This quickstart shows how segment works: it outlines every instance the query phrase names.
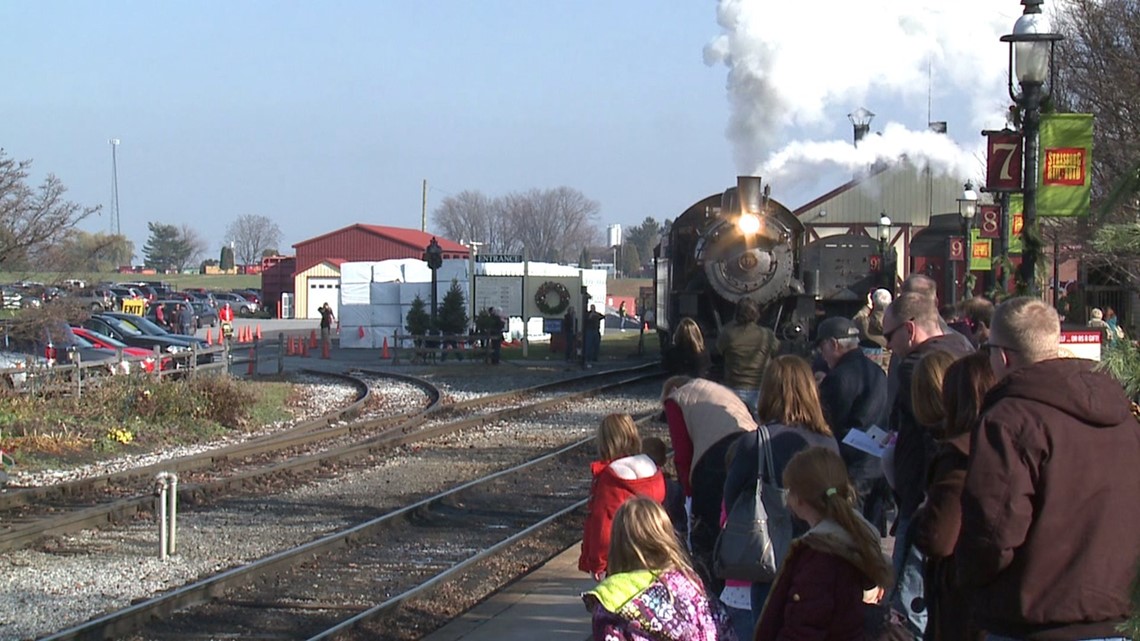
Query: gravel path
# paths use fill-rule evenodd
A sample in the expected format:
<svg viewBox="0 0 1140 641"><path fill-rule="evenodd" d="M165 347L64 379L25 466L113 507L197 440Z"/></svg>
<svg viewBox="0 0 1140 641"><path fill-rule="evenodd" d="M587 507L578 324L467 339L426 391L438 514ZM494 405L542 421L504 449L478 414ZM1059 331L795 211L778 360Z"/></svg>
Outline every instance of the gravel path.
<svg viewBox="0 0 1140 641"><path fill-rule="evenodd" d="M157 526L147 519L113 530L87 532L56 540L39 550L22 550L0 555L0 641L40 636L194 580L311 539L319 535L373 517L456 484L520 462L565 443L591 436L603 415L613 412L641 413L658 408L659 384L650 384L616 397L579 401L552 415L485 426L479 430L446 436L374 459L370 465L269 497L235 499L197 512L179 514L178 554L162 563L157 557ZM480 394L489 382L485 378L450 382L453 394ZM665 427L658 424L645 432L661 434ZM500 379L497 390L509 388Z"/></svg>

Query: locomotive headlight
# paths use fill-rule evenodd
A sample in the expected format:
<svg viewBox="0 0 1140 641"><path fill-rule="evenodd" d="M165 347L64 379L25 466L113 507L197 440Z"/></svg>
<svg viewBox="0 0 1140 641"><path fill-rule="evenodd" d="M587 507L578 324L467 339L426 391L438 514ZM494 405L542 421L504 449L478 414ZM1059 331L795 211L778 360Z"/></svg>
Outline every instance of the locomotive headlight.
<svg viewBox="0 0 1140 641"><path fill-rule="evenodd" d="M739 231L746 235L751 235L756 233L759 231L761 223L759 216L751 213L742 213L738 219L737 224Z"/></svg>

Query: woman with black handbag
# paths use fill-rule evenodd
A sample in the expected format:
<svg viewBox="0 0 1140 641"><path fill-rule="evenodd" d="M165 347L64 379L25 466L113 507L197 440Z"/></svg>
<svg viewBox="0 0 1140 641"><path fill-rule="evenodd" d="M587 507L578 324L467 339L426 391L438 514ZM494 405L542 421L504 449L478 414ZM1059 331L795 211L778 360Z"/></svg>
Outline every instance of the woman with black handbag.
<svg viewBox="0 0 1140 641"><path fill-rule="evenodd" d="M770 450L772 469L765 470L764 484L780 488L784 467L795 454L811 447L823 447L838 453L840 448L824 417L815 380L808 362L799 356L783 355L772 360L762 379L758 412L760 423L767 426L767 446ZM732 465L728 472L724 488L724 504L730 512L737 499L747 499L756 491L756 481L762 454L759 433L750 433L739 438L739 445ZM753 582L751 604L754 617L759 617L772 583ZM806 524L793 520L792 536L799 536L807 530Z"/></svg>

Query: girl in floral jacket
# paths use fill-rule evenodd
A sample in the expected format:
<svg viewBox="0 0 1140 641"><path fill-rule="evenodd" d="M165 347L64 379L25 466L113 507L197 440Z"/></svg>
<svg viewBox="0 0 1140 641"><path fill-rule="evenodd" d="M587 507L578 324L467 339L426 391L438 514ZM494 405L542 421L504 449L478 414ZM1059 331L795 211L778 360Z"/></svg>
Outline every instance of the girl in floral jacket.
<svg viewBox="0 0 1140 641"><path fill-rule="evenodd" d="M736 641L736 635L726 615L715 597L710 598L675 535L668 515L656 501L643 497L627 500L615 514L609 553L609 575L597 586L582 597L593 618L593 640L598 641Z"/></svg>
<svg viewBox="0 0 1140 641"><path fill-rule="evenodd" d="M809 531L795 541L779 572L756 628L754 641L788 641L806 639L818 641L862 641L865 637L866 602L878 600L892 581L892 568L880 549L878 532L853 509L854 495L842 458L830 449L815 447L797 453L788 463L783 474L784 487L788 490L787 504L795 515L810 525Z"/></svg>

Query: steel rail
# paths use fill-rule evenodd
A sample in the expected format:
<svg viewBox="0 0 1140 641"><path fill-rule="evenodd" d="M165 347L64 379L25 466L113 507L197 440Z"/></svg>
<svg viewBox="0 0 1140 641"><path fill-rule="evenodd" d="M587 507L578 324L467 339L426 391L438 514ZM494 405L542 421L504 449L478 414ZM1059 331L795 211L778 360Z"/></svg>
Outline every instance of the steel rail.
<svg viewBox="0 0 1140 641"><path fill-rule="evenodd" d="M150 619L168 617L179 610L209 602L220 597L228 590L244 586L257 579L374 535L395 523L397 519L405 519L424 509L430 509L448 499L501 477L521 471L590 444L595 440L591 437L581 439L525 462L464 483L362 523L195 582L151 599L135 603L121 610L101 616L41 638L41 641L67 641L75 639L100 639L117 638L133 633ZM365 619L377 616L457 573L514 541L500 541L489 550L485 549L432 577L423 584L356 614L313 639L323 638L332 631L355 625ZM540 523L527 527L525 531L530 533L586 503L581 499L554 515L543 518ZM507 540L520 538L518 532ZM638 422L644 422L649 417L642 417Z"/></svg>
<svg viewBox="0 0 1140 641"><path fill-rule="evenodd" d="M293 474L319 469L335 461L349 462L389 451L397 447L506 419L542 411L575 399L588 397L612 388L632 384L662 375L655 367L638 366L549 383L499 395L478 398L452 405L439 405L412 416L396 427L360 442L294 458L214 480L200 483L181 483L178 488L179 502L187 503L207 500L210 496L239 490L262 479L279 474ZM0 552L25 547L47 537L67 534L86 529L104 527L153 509L154 497L149 493L61 514L14 527L0 534ZM484 414L420 429L440 412L468 410L518 396L607 376L622 375L650 369L648 373L632 375L601 387L560 396L535 403ZM225 459L214 456L209 459L214 462Z"/></svg>

